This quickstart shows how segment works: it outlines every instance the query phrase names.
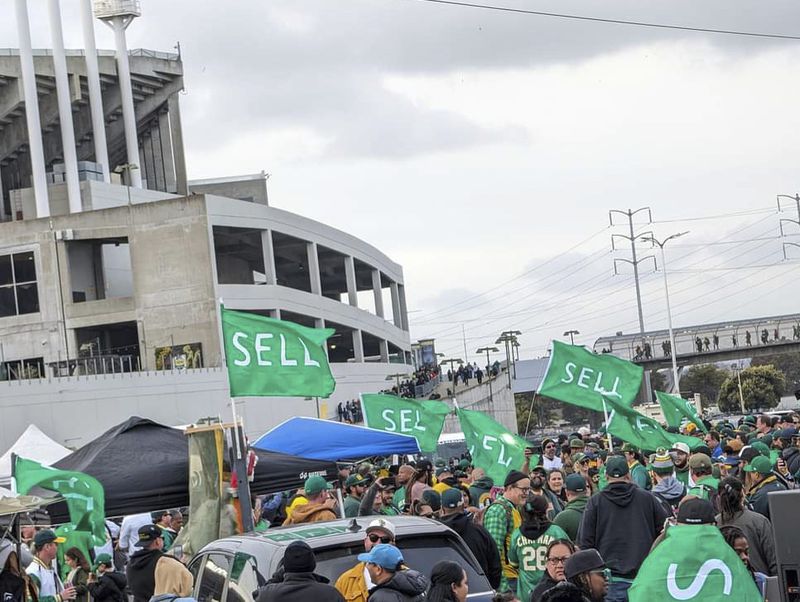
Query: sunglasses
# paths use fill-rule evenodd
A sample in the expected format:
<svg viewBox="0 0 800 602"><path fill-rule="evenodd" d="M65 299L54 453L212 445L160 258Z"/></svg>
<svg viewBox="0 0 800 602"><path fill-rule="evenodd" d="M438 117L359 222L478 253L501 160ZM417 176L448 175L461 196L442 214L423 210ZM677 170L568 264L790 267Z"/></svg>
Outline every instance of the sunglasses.
<svg viewBox="0 0 800 602"><path fill-rule="evenodd" d="M594 575L602 575L604 579L608 581L610 579L611 575L611 570L607 568L603 568L605 569L600 569L589 571L589 574Z"/></svg>
<svg viewBox="0 0 800 602"><path fill-rule="evenodd" d="M569 559L569 555L565 557L553 557L546 559L552 564L557 565L561 564L563 565Z"/></svg>
<svg viewBox="0 0 800 602"><path fill-rule="evenodd" d="M380 536L376 534L369 534L368 536L369 540L373 543L377 543L379 541L384 544L389 544L392 542L392 538L388 536Z"/></svg>
<svg viewBox="0 0 800 602"><path fill-rule="evenodd" d="M554 449L555 447L555 445L551 445L553 444L549 445L547 445L546 444L545 449Z"/></svg>

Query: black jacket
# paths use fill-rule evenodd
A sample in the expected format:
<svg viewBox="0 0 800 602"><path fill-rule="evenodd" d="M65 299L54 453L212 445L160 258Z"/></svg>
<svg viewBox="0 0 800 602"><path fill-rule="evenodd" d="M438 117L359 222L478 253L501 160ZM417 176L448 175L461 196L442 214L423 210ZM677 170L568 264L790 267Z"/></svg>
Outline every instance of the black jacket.
<svg viewBox="0 0 800 602"><path fill-rule="evenodd" d="M420 602L425 600L425 594L429 585L427 577L416 571L407 569L396 572L390 580L374 587L369 591L368 602Z"/></svg>
<svg viewBox="0 0 800 602"><path fill-rule="evenodd" d="M786 462L790 474L794 476L800 472L800 450L795 447L788 447L782 451L781 455Z"/></svg>
<svg viewBox="0 0 800 602"><path fill-rule="evenodd" d="M543 576L536 588L532 591L530 602L539 602L544 594L549 590L556 586L559 582L552 579L546 570Z"/></svg>
<svg viewBox="0 0 800 602"><path fill-rule="evenodd" d="M654 540L662 530L665 521L668 516L666 511L653 495L629 482L612 482L603 491L589 499L579 530L577 544L581 549L592 548L597 549L613 575L625 578L634 578L641 564L649 552Z"/></svg>
<svg viewBox="0 0 800 602"><path fill-rule="evenodd" d="M92 598L96 602L122 602L127 600L124 591L128 581L122 573L110 571L105 573L98 578L96 582L87 584L88 590Z"/></svg>
<svg viewBox="0 0 800 602"><path fill-rule="evenodd" d="M131 556L126 569L127 579L129 585L130 591L133 596L133 602L148 602L154 593L155 587L155 568L159 560L164 554L159 550L154 549L152 550L138 550Z"/></svg>
<svg viewBox="0 0 800 602"><path fill-rule="evenodd" d="M25 602L26 598L25 591L25 583L23 579L0 567L0 592L3 596L3 602Z"/></svg>
<svg viewBox="0 0 800 602"><path fill-rule="evenodd" d="M342 595L331 585L320 582L312 573L296 573L289 572L284 573L282 582L271 583L260 589L256 602L305 602L309 601L318 602L344 602Z"/></svg>
<svg viewBox="0 0 800 602"><path fill-rule="evenodd" d="M467 546L473 553L492 587L496 590L500 585L502 574L502 568L496 544L486 529L482 526L474 523L470 515L463 513L449 515L441 518L441 522L457 533L463 539Z"/></svg>

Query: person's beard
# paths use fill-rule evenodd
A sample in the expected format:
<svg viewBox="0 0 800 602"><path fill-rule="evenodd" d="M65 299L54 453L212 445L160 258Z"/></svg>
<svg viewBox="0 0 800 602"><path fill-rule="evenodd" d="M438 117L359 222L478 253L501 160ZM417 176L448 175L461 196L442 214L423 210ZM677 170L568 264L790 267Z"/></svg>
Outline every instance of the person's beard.
<svg viewBox="0 0 800 602"><path fill-rule="evenodd" d="M541 477L532 477L531 480L531 488L538 491L542 490L544 485L544 479Z"/></svg>

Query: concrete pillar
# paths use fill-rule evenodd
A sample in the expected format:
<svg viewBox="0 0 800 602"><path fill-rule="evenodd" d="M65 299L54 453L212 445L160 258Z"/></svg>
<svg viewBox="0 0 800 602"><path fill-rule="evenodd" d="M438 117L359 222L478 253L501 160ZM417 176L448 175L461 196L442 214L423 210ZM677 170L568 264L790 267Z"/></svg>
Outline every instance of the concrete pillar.
<svg viewBox="0 0 800 602"><path fill-rule="evenodd" d="M399 296L400 306L400 312L402 325L402 329L409 332L408 316L405 293L405 289L404 285L398 285Z"/></svg>
<svg viewBox="0 0 800 602"><path fill-rule="evenodd" d="M277 284L276 272L272 234L271 230L264 230L261 232L262 240L262 248L266 279L266 284L271 285Z"/></svg>
<svg viewBox="0 0 800 602"><path fill-rule="evenodd" d="M352 333L353 335L353 341L355 361L360 363L364 363L364 357L363 342L362 331L359 329L354 329Z"/></svg>
<svg viewBox="0 0 800 602"><path fill-rule="evenodd" d="M78 213L82 211L82 203L78 176L77 157L69 80L63 36L60 5L60 0L48 0L48 9L53 49L53 60L59 118L59 125L62 143L62 151L65 167L65 173L70 213Z"/></svg>
<svg viewBox="0 0 800 602"><path fill-rule="evenodd" d="M322 292L317 243L313 242L307 242L307 255L309 267L309 275L311 291L313 294L320 295Z"/></svg>
<svg viewBox="0 0 800 602"><path fill-rule="evenodd" d="M389 358L388 341L384 339L380 339L379 343L380 349L380 354L381 362L385 363L389 363Z"/></svg>
<svg viewBox="0 0 800 602"><path fill-rule="evenodd" d="M5 205L4 201L3 182L2 174L2 170L0 168L0 222L6 221Z"/></svg>
<svg viewBox="0 0 800 602"><path fill-rule="evenodd" d="M142 185L146 185L147 189L153 190L157 190L157 178L155 172L155 168L152 149L152 138L150 132L148 131L143 134L141 142L141 153L145 176Z"/></svg>
<svg viewBox="0 0 800 602"><path fill-rule="evenodd" d="M129 59L125 31L127 24L125 17L114 17L110 23L114 31L116 48L117 72L121 95L124 130L126 142L127 161L129 165L134 164L140 167L138 148L137 128L131 82ZM129 169L130 186L137 188L142 188L142 179L140 170Z"/></svg>
<svg viewBox="0 0 800 602"><path fill-rule="evenodd" d="M384 318L384 312L381 277L380 270L376 269L372 269L372 282L374 298L375 310L377 316Z"/></svg>
<svg viewBox="0 0 800 602"><path fill-rule="evenodd" d="M315 318L315 328L320 329L326 328L325 327L325 323L324 319L320 318ZM328 347L326 343L323 347L327 359L329 359Z"/></svg>
<svg viewBox="0 0 800 602"><path fill-rule="evenodd" d="M32 177L31 178L34 190L37 218L49 217L50 213L46 177L41 124L36 83L27 4L27 0L16 0L15 6L16 10L19 41L19 47L22 78Z"/></svg>
<svg viewBox="0 0 800 602"><path fill-rule="evenodd" d="M166 191L165 171L164 164L165 162L162 150L161 135L161 131L158 123L154 123L151 127L150 131L150 135L152 159L154 165L155 177L155 188L160 191Z"/></svg>
<svg viewBox="0 0 800 602"><path fill-rule="evenodd" d="M400 300L399 289L398 283L392 281L390 285L391 297L392 302L393 320L394 324L399 328L403 328L402 324L403 324L402 320Z"/></svg>
<svg viewBox="0 0 800 602"><path fill-rule="evenodd" d="M106 183L110 182L109 164L107 148L107 142L100 81L91 0L81 0L81 15L85 52L85 56L92 122L93 143L95 154L95 161L102 166L103 179Z"/></svg>
<svg viewBox="0 0 800 602"><path fill-rule="evenodd" d="M168 113L161 112L158 119L159 134L163 163L166 192L173 193L177 193L177 186L171 136Z"/></svg>
<svg viewBox="0 0 800 602"><path fill-rule="evenodd" d="M349 255L345 257L345 270L349 306L358 307L357 288L355 272L354 258Z"/></svg>
<svg viewBox="0 0 800 602"><path fill-rule="evenodd" d="M184 149L179 100L178 94L173 94L169 98L167 103L171 130L171 136L176 182L177 193L181 195L188 195L187 178L187 172Z"/></svg>

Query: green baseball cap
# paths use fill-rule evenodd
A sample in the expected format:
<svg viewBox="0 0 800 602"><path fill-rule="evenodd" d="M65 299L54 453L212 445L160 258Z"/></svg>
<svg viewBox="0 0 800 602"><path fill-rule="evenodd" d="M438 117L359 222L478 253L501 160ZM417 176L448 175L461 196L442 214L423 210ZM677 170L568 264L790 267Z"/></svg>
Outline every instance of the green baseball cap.
<svg viewBox="0 0 800 602"><path fill-rule="evenodd" d="M307 479L304 484L304 491L307 496L315 496L323 491L332 489L332 486L321 476L312 476Z"/></svg>
<svg viewBox="0 0 800 602"><path fill-rule="evenodd" d="M763 456L759 456L755 458L744 467L744 472L756 472L763 476L771 474L772 468L769 458Z"/></svg>
<svg viewBox="0 0 800 602"><path fill-rule="evenodd" d="M750 444L752 448L758 451L761 455L765 456L769 456L770 451L768 446L764 442L760 440L756 440Z"/></svg>
<svg viewBox="0 0 800 602"><path fill-rule="evenodd" d="M112 559L110 555L106 553L100 553L96 558L95 563L92 568L97 571L101 565L105 565L113 569L113 563Z"/></svg>
<svg viewBox="0 0 800 602"><path fill-rule="evenodd" d="M359 474L353 474L348 477L345 482L345 487L348 488L354 486L368 486L371 480Z"/></svg>

